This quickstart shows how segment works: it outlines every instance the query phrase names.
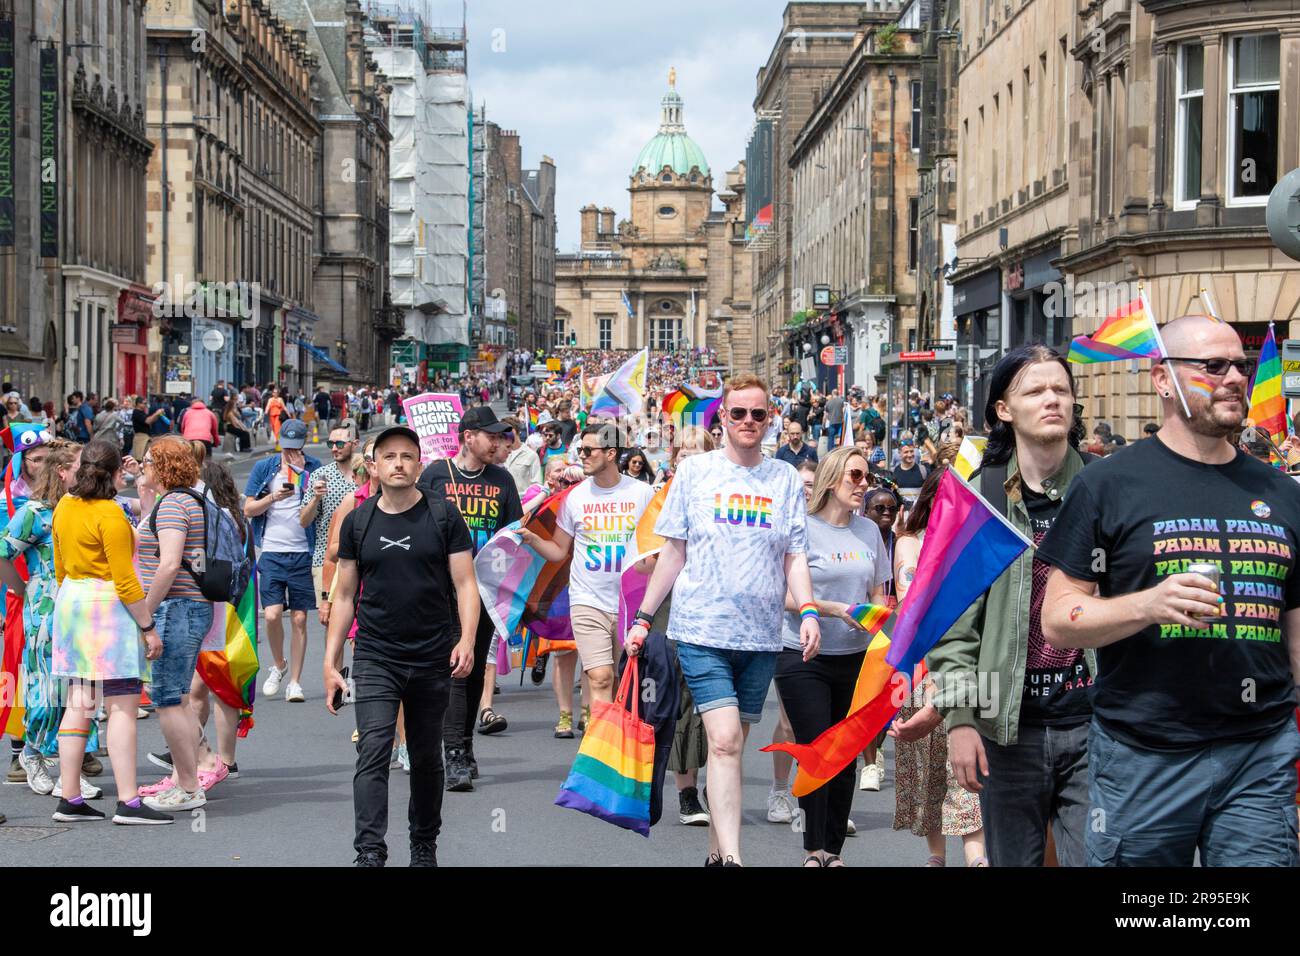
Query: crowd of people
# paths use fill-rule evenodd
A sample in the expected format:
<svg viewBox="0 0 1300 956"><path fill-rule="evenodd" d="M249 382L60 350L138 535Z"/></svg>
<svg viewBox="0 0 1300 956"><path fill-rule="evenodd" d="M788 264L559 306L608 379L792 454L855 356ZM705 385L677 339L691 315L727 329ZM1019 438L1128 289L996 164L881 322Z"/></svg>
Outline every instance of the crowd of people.
<svg viewBox="0 0 1300 956"><path fill-rule="evenodd" d="M891 424L881 397L796 382L788 391L745 373L729 378L712 419L682 424L661 411L665 394L702 379L711 355L656 356L642 406L614 419L587 413L580 382L617 369L625 354L563 351L560 370L499 417L489 403L505 380L441 382L464 399L456 454L429 462L387 389L303 404L226 388L182 411L242 420L245 407L275 418L276 449L257 462L241 494L203 436L170 433L176 410L164 407L141 446L93 431L97 417L71 407L64 433L25 449L11 492L16 509L0 545L0 580L21 601L29 701L10 776L57 797L56 821L96 820L99 734L113 763L119 824L168 823L235 773L236 711L208 690L195 662L225 610L195 565L214 513L228 517L251 560L264 627L262 696L303 702L309 614L327 626L322 678L328 712L355 705L355 864L386 865L389 772L409 772L411 865L436 865L444 793L472 792L479 776L476 743L509 727L493 693L501 634L476 585L475 557L502 534L513 536L549 565L567 565L571 642L553 647L532 665L534 682L553 681L556 739L584 735L617 693L621 665L652 651L670 661L680 704L665 720L680 825L708 827L705 866L742 866L742 767L773 687L778 717L770 744L809 744L847 715L872 637L853 608L864 603L895 610L908 601L942 485L972 436L983 439L983 459L966 481L1031 544L961 615L926 656L926 672L887 728L824 785L794 797L792 757L773 750L766 819L792 827L803 867L843 867L855 789L881 790L887 739L894 752L895 828L918 836L918 863L946 866L946 838L960 838L965 866L1270 865L1300 866L1297 818L1300 658L1300 486L1243 432L1250 366L1231 326L1190 315L1163 327L1171 357L1152 365L1163 423L1129 445L1101 424L1086 432L1069 363L1052 348L1033 344L1008 351L991 373L980 419L947 396L913 395ZM135 778L135 717L146 685L168 746L148 758L168 775L143 788ZM619 621L625 553L649 579L626 627ZM305 454L311 428L327 420L327 462ZM664 544L645 556L632 543L643 518ZM61 681L69 690L55 702L38 691ZM536 355L509 355L510 371Z"/></svg>

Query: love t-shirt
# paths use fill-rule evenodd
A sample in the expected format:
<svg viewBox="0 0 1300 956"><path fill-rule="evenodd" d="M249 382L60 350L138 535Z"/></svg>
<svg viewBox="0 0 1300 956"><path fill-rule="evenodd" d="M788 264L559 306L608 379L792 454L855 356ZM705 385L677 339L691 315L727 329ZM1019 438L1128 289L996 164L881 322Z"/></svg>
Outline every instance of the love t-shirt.
<svg viewBox="0 0 1300 956"><path fill-rule="evenodd" d="M623 475L613 488L602 488L589 478L572 489L567 496L558 516L558 528L573 537L573 553L570 569L570 605L597 608L611 614L617 612L620 578L625 566L629 542L634 535L637 523L655 492L651 484Z"/></svg>
<svg viewBox="0 0 1300 956"><path fill-rule="evenodd" d="M1151 750L1191 749L1218 742L1259 739L1278 732L1293 719L1294 691L1282 615L1300 604L1300 571L1296 559L1300 521L1300 487L1286 475L1240 452L1226 465L1209 465L1185 458L1168 448L1156 435L1086 467L1070 484L1058 516L1037 550L1037 557L1077 579L1096 583L1103 598L1147 590L1195 562L1211 562L1219 566L1223 613L1202 630L1160 623L1098 649L1098 668L1092 696L1094 716L1108 733L1126 743Z"/></svg>
<svg viewBox="0 0 1300 956"><path fill-rule="evenodd" d="M786 586L784 556L806 552L806 506L801 482L793 466L766 457L753 468L735 464L720 450L689 457L680 462L654 530L663 537L686 540L685 564L676 581L667 637L682 643L733 650L778 652L781 648L781 632Z"/></svg>

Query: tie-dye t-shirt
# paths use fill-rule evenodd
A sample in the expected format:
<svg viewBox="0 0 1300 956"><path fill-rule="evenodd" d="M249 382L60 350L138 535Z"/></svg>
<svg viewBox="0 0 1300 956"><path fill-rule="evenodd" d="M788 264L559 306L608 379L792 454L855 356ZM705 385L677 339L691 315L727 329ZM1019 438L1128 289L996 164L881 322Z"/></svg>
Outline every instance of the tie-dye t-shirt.
<svg viewBox="0 0 1300 956"><path fill-rule="evenodd" d="M806 508L801 481L790 464L766 458L752 468L736 465L721 450L686 458L679 465L654 531L664 537L686 540L686 560L672 591L672 608L667 637L684 643L735 650L779 652L786 585L784 555L806 552Z"/></svg>

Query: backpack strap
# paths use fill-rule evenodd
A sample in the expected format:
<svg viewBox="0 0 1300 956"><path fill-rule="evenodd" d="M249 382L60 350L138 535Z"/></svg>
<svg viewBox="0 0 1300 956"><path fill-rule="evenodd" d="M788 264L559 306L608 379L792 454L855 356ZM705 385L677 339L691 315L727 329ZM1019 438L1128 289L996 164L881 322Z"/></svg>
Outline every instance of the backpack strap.
<svg viewBox="0 0 1300 956"><path fill-rule="evenodd" d="M1005 486L1008 475L1006 464L987 467L980 467L971 477L972 481L978 479L980 493L991 506L1004 516L1009 516L1009 509Z"/></svg>
<svg viewBox="0 0 1300 956"><path fill-rule="evenodd" d="M178 488L167 490L159 497L150 513L149 520L149 527L157 543L158 538L157 515L159 507L164 499L170 494L185 494L199 503L203 516L203 550L205 557L209 550L209 525L207 505L204 496L189 488ZM182 549L181 566L191 577L195 581L196 585L200 584L199 579L190 562L184 555L184 549ZM156 557L161 557L160 544L157 544L155 552Z"/></svg>
<svg viewBox="0 0 1300 956"><path fill-rule="evenodd" d="M363 545L365 537L377 507L379 494L374 494L362 503L353 524L354 549L357 556L358 565L360 565Z"/></svg>

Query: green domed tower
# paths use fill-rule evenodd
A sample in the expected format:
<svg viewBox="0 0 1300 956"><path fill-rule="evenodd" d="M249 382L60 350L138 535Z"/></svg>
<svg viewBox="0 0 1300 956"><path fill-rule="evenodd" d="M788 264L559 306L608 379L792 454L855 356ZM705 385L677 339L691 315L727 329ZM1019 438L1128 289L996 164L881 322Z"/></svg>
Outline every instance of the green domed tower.
<svg viewBox="0 0 1300 956"><path fill-rule="evenodd" d="M676 70L669 71L669 88L661 100L661 119L657 134L640 150L630 174L631 218L636 235L642 238L682 241L695 235L709 214L713 190L710 169L702 149L687 133L683 120L684 100L675 88Z"/></svg>

